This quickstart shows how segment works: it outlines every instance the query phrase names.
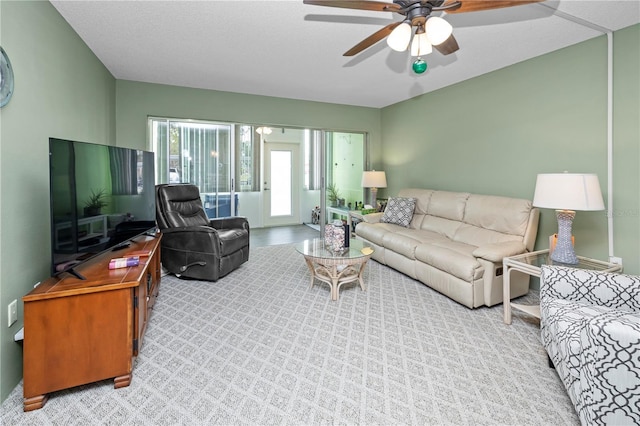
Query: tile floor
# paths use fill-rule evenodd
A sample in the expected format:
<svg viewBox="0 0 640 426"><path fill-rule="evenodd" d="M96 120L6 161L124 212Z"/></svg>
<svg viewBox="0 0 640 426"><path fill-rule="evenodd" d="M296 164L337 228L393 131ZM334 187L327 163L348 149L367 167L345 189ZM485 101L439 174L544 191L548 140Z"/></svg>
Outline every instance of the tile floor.
<svg viewBox="0 0 640 426"><path fill-rule="evenodd" d="M250 248L260 247L274 245L293 243L312 238L318 238L320 235L319 231L303 224L303 225L286 226L262 228L254 228L250 229Z"/></svg>

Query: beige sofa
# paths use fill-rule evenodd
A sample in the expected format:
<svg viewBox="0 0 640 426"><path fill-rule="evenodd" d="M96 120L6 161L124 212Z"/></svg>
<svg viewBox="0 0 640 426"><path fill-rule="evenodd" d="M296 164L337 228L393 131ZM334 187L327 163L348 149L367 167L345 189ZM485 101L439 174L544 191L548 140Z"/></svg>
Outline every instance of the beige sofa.
<svg viewBox="0 0 640 426"><path fill-rule="evenodd" d="M374 247L373 259L407 275L446 295L456 301L471 308L494 305L502 302L502 258L534 250L540 212L528 200L457 192L436 191L427 189L402 189L397 197L416 198L416 204L410 224L406 227L380 221L384 213L365 215L365 220L356 226L356 238L366 241ZM515 271L511 275L511 296L516 297L527 294L529 286L529 276Z"/></svg>

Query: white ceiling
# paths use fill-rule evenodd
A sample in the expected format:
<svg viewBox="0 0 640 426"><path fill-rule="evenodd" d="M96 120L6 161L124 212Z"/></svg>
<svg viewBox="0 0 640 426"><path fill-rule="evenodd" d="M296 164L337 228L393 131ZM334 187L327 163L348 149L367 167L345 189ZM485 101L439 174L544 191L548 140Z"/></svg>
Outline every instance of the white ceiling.
<svg viewBox="0 0 640 426"><path fill-rule="evenodd" d="M597 28L617 30L640 22L640 0L554 0L489 11L443 15L453 26L460 50L446 57L435 51L424 58L430 67L421 76L413 73L409 53L391 51L384 40L354 57L342 57L344 52L385 25L401 18L398 14L304 5L301 0L169 1L143 1L50 0L54 6L117 79L129 80L225 91L380 108L601 35ZM566 18L577 17L581 24ZM585 23L595 24L595 28L587 27Z"/></svg>

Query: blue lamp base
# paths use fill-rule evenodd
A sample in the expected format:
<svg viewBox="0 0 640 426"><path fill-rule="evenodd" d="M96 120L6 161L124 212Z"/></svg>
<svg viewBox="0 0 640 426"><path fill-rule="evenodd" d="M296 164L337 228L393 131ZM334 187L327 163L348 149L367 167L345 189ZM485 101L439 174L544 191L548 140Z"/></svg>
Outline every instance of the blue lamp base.
<svg viewBox="0 0 640 426"><path fill-rule="evenodd" d="M574 250L572 242L572 222L575 216L575 211L567 210L556 210L556 214L558 223L558 236L556 246L550 257L553 261L565 264L575 265L579 262Z"/></svg>

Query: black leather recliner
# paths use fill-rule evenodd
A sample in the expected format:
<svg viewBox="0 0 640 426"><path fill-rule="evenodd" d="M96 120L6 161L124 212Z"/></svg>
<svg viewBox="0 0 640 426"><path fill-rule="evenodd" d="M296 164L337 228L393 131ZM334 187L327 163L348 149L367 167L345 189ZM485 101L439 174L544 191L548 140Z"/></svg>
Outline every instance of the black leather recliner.
<svg viewBox="0 0 640 426"><path fill-rule="evenodd" d="M161 261L164 268L177 276L205 280L215 281L236 269L249 258L249 223L245 217L233 217L213 219L208 218L203 207L198 187L191 184L161 184L156 186L156 214L157 226L162 234L161 249Z"/></svg>

